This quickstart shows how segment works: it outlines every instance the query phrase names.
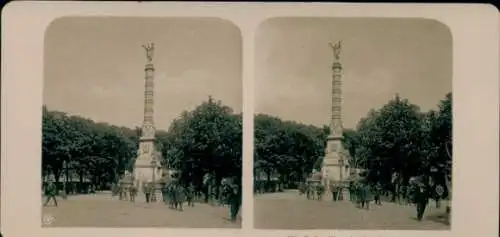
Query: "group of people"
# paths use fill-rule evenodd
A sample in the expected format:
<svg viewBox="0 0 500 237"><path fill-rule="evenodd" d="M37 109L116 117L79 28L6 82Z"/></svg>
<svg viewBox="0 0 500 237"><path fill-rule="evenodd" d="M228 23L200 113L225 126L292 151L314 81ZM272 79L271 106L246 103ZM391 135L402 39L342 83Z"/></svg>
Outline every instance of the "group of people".
<svg viewBox="0 0 500 237"><path fill-rule="evenodd" d="M355 204L356 202L357 207L368 210L370 207L370 201L374 201L376 205L382 205L381 201L382 189L381 185L379 183L375 184L370 184L366 182L358 182L354 181L350 183L348 188L351 199Z"/></svg>
<svg viewBox="0 0 500 237"><path fill-rule="evenodd" d="M435 201L436 205L436 208L440 208L440 202L444 197L444 192L445 190L443 186L438 184L429 184L428 178L424 176L411 178L407 185L398 185L393 192L393 201L401 205L416 205L417 219L419 221L423 220L424 213L431 199ZM362 180L355 182L351 182L349 189L351 200L355 202L358 207L369 209L370 202L374 201L378 205L382 205L381 197L389 193L384 191L380 183L372 184Z"/></svg>
<svg viewBox="0 0 500 237"><path fill-rule="evenodd" d="M185 185L175 181L174 182L170 182L163 185L159 188L151 183L144 183L142 186L142 190L144 194L146 203L155 202L157 201L157 190L161 191L162 202L171 209L182 211L186 202L188 207L194 207L194 202L201 197L203 193L197 190L193 184ZM218 196L219 205L228 205L230 209L230 218L232 222L236 221L241 205L241 188L235 184L222 184L220 187L220 193L217 195L213 192L214 188L205 193L206 198L205 199L208 203L213 204L214 199ZM115 185L113 193L114 195L118 194L121 200L130 200L131 202L135 202L135 198L138 194L136 186L132 185L128 187L117 185Z"/></svg>
<svg viewBox="0 0 500 237"><path fill-rule="evenodd" d="M325 192L325 187L321 184L312 185L310 184L302 184L300 185L299 186L299 193L302 194L300 195L305 194L307 199L310 200L322 200L323 196Z"/></svg>
<svg viewBox="0 0 500 237"><path fill-rule="evenodd" d="M421 221L430 200L435 200L437 208L440 208L441 202L440 202L444 197L445 188L441 185L431 184L425 181L425 176L412 178L407 185L401 185L397 187L393 193L393 201L402 205L416 205L417 220ZM329 190L332 194L332 201L338 201L344 198L342 194L346 188L349 193L349 198L356 206L358 208L369 210L372 202L376 205L382 205L381 197L390 194L385 191L380 183L372 183L360 178L359 180L351 181L348 185L334 184L330 185ZM326 191L324 185L320 183L304 183L299 186L299 193L306 195L307 199L320 200Z"/></svg>
<svg viewBox="0 0 500 237"><path fill-rule="evenodd" d="M302 183L299 187L299 191L300 195L305 194L308 200L322 200L324 195L327 191L324 185L320 183L313 183L315 184L309 183ZM332 201L338 201L342 199L342 192L343 188L342 185L338 184L331 184L329 188L329 190L332 194Z"/></svg>

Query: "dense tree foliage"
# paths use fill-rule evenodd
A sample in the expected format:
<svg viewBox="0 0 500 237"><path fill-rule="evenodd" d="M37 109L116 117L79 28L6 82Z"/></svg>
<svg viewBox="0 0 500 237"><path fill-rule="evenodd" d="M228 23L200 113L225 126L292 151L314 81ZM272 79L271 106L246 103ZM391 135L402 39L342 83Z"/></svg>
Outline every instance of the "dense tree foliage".
<svg viewBox="0 0 500 237"><path fill-rule="evenodd" d="M44 177L51 175L59 182L64 181L59 178L65 173L67 177L79 176L81 181L88 179L100 188L111 183L116 183L125 170L132 171L138 148L138 141L141 134L141 128L133 128L119 127L104 123L97 123L91 120L78 116L71 116L59 111L49 111L44 105L43 109L42 167ZM164 156L163 165L180 171L182 182L193 183L201 185L203 175L207 173L214 174L216 180L220 181L224 177L241 177L242 127L242 120L241 115L234 114L231 108L214 101L211 98L191 111L184 111L179 118L173 121L168 131L157 131L157 138L156 147Z"/></svg>
<svg viewBox="0 0 500 237"><path fill-rule="evenodd" d="M217 102L210 98L192 111L188 112L186 111L181 114L180 118L174 120L163 140L163 155L166 159L169 166L176 169L181 170L181 181L187 183L193 183L197 186L201 186L203 182L203 176L208 173L213 174L216 182L219 183L223 178L230 177L241 177L242 169L242 119L241 114L234 114L231 108L223 105L218 100Z"/></svg>
<svg viewBox="0 0 500 237"><path fill-rule="evenodd" d="M255 175L264 173L268 182L272 176L278 176L281 183L304 181L313 168L320 168L322 158L324 154L325 141L328 134L328 129L298 123L291 121L282 121L281 119L262 114L255 116L254 130L255 134L255 139L254 144L255 148L254 171Z"/></svg>
<svg viewBox="0 0 500 237"><path fill-rule="evenodd" d="M408 185L410 178L418 176L430 177L434 184L440 184L450 188L452 151L452 98L450 93L438 104L438 109L422 113L417 106L398 96L379 109L370 111L367 116L361 119L356 129L345 133L344 144L349 152L351 165L365 169L367 173L367 179L373 183L380 182L386 190L394 192L397 185Z"/></svg>
<svg viewBox="0 0 500 237"><path fill-rule="evenodd" d="M386 191L394 192L397 185L406 185L412 177L422 175L430 177L434 183L445 185L447 194L451 186L452 134L452 96L450 92L438 105L436 110L421 112L417 106L397 96L379 109L369 111L366 116L359 121L356 129L345 129L342 142L350 157L349 166L365 169L369 182L380 182ZM43 112L42 167L44 176L51 174L58 180L65 171L67 176L76 175L82 180L85 178L97 185L116 182L126 169L131 171L137 154L138 140L141 134L140 128L131 128L119 127L104 123L98 123L82 117L68 115L62 112L48 110L44 107ZM203 178L209 173L217 184L225 177L242 177L242 116L220 102L210 98L192 110L184 112L170 124L168 131L157 131L157 148L161 151L164 158L163 165L180 171L180 181L186 183L192 183L199 187L204 185ZM313 169L320 170L329 130L327 126L320 127L289 121L263 114L257 114L254 121L254 175L268 181L274 179L285 185L305 181Z"/></svg>
<svg viewBox="0 0 500 237"><path fill-rule="evenodd" d="M380 182L386 191L394 192L397 185L407 185L411 177L423 175L431 177L434 183L444 185L449 189L451 177L452 139L452 98L450 93L438 104L438 109L425 112L421 112L419 107L397 96L379 109L369 111L366 116L359 121L356 129L344 129L342 142L349 155L349 166L364 169L368 181L375 183ZM320 170L325 144L329 129L325 126L321 128L282 120L278 118L260 114L255 116L255 150L254 169L255 175L265 173L269 182L272 176L278 177L281 183L304 181L313 169Z"/></svg>
<svg viewBox="0 0 500 237"><path fill-rule="evenodd" d="M114 126L104 123L96 123L89 119L77 116L70 116L64 113L56 111L50 111L44 106L42 123L43 128L42 149L42 167L44 176L52 174L58 182L64 168L66 177L73 177L76 173L82 181L85 178L89 179L95 184L100 184L117 181L119 175L126 169L130 170L133 158L136 153L138 136L135 130L127 128Z"/></svg>

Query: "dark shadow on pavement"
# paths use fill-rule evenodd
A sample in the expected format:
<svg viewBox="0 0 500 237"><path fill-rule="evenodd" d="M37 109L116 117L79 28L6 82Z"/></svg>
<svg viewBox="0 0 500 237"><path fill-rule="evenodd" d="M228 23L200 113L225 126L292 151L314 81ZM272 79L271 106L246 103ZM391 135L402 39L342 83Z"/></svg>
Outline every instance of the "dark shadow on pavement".
<svg viewBox="0 0 500 237"><path fill-rule="evenodd" d="M240 218L239 218L235 221L233 221L229 218L226 217L222 218L222 219L231 223L240 224L237 222L241 222Z"/></svg>
<svg viewBox="0 0 500 237"><path fill-rule="evenodd" d="M442 224L448 225L449 226L450 224L449 215L448 215L445 213L439 213L441 214L436 214L428 216L424 219L428 220Z"/></svg>
<svg viewBox="0 0 500 237"><path fill-rule="evenodd" d="M414 216L410 217L409 219L413 220L418 221L418 218Z"/></svg>

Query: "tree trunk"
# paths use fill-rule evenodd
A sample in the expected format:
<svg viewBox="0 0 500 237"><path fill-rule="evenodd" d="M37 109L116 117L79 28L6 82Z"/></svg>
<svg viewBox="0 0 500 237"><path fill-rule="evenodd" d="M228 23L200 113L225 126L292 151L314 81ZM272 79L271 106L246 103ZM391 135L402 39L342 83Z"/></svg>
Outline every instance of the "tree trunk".
<svg viewBox="0 0 500 237"><path fill-rule="evenodd" d="M79 180L78 191L80 194L83 190L84 177L84 173L83 169L80 169L79 172Z"/></svg>
<svg viewBox="0 0 500 237"><path fill-rule="evenodd" d="M283 191L283 187L285 183L285 174L282 172L280 172L280 175L278 185L278 190L279 192Z"/></svg>
<svg viewBox="0 0 500 237"><path fill-rule="evenodd" d="M264 185L265 189L264 188L265 192L269 192L270 191L271 183L271 172L270 170L266 170L266 184Z"/></svg>
<svg viewBox="0 0 500 237"><path fill-rule="evenodd" d="M59 179L61 174L61 169L59 168L53 168L54 180L55 178L54 182L57 184L59 183Z"/></svg>

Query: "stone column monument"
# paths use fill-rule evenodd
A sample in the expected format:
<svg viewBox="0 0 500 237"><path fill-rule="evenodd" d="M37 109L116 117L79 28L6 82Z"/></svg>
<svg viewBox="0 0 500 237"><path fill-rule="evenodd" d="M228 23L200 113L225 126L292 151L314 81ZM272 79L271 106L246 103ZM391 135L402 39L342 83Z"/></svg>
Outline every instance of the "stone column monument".
<svg viewBox="0 0 500 237"><path fill-rule="evenodd" d="M341 81L342 73L342 66L339 61L340 57L341 41L335 43L329 42L333 52L334 59L332 67L333 75L332 73L331 109L330 134L327 139L327 143L322 166L322 173L323 185L328 189L331 184L335 183L339 185L345 183L349 175L349 172L345 155L345 153L341 140L343 136L343 128L341 115L342 101Z"/></svg>
<svg viewBox="0 0 500 237"><path fill-rule="evenodd" d="M152 43L143 46L146 52L146 56L147 62L145 66L145 81L144 104L144 117L142 129L142 134L139 140L139 148L137 153L137 157L135 161L133 176L134 176L135 184L139 192L142 192L143 185L146 183L151 183L156 184L158 180L162 177L161 161L160 152L157 151L155 147L154 101L154 72L155 70L152 62L154 49L154 44Z"/></svg>

